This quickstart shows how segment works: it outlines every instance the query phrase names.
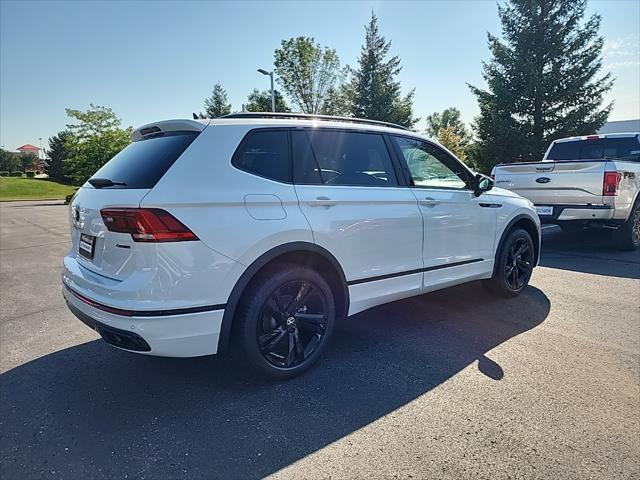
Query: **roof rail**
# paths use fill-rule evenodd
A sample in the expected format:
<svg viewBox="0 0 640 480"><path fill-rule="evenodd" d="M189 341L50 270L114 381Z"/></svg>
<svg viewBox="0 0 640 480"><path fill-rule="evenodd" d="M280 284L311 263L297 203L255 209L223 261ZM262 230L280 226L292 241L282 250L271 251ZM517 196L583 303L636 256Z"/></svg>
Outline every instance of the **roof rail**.
<svg viewBox="0 0 640 480"><path fill-rule="evenodd" d="M350 117L342 117L336 116L296 113L274 112L243 112L225 115L218 118L246 118L281 119L291 119L312 120L333 121L368 125L383 126L405 130L410 130L403 126L388 122Z"/></svg>

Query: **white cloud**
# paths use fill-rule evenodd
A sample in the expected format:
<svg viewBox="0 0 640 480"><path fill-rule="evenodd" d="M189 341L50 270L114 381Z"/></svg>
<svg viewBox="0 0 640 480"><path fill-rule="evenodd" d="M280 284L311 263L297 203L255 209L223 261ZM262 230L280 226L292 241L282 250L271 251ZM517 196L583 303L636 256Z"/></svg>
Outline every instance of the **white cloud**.
<svg viewBox="0 0 640 480"><path fill-rule="evenodd" d="M605 68L610 69L617 69L622 68L635 67L640 65L640 39L635 35L628 35L624 37L604 40L603 55L605 62Z"/></svg>

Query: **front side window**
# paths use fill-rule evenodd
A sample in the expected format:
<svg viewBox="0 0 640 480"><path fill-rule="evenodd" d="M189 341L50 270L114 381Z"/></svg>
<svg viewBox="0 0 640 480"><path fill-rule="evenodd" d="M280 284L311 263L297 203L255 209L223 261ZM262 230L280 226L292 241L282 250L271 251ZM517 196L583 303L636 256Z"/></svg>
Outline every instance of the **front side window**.
<svg viewBox="0 0 640 480"><path fill-rule="evenodd" d="M251 133L243 140L233 156L232 164L237 168L262 177L277 181L290 182L289 142L287 130L258 130Z"/></svg>
<svg viewBox="0 0 640 480"><path fill-rule="evenodd" d="M441 149L431 144L420 140L401 137L395 137L394 140L399 148L408 166L415 186L434 188L444 188L463 189L467 188L467 181L468 173L462 165Z"/></svg>
<svg viewBox="0 0 640 480"><path fill-rule="evenodd" d="M309 129L309 130L292 130L292 146L294 162L294 182L299 184L361 186L397 186L397 180L391 159L382 135L367 133Z"/></svg>

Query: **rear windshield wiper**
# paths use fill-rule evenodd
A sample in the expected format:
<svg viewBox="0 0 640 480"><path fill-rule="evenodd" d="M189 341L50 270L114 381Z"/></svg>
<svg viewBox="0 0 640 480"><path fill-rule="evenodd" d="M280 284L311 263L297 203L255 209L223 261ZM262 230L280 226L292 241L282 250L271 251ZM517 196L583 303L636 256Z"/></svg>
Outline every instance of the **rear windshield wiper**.
<svg viewBox="0 0 640 480"><path fill-rule="evenodd" d="M89 183L96 188L99 188L115 186L126 186L126 183L124 182L113 181L109 179L105 178L92 178L88 180Z"/></svg>

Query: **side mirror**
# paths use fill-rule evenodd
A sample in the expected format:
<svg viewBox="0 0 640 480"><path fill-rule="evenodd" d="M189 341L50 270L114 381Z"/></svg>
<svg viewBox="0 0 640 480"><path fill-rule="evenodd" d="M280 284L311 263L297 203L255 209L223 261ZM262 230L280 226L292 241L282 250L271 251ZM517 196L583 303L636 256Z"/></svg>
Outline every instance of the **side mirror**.
<svg viewBox="0 0 640 480"><path fill-rule="evenodd" d="M488 191L492 189L494 185L494 183L492 179L484 175L480 174L476 174L474 181L474 194L479 197L483 193Z"/></svg>

